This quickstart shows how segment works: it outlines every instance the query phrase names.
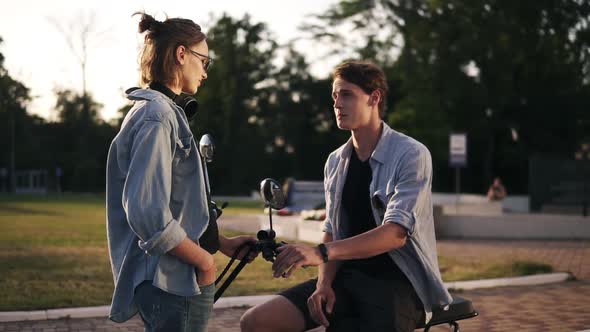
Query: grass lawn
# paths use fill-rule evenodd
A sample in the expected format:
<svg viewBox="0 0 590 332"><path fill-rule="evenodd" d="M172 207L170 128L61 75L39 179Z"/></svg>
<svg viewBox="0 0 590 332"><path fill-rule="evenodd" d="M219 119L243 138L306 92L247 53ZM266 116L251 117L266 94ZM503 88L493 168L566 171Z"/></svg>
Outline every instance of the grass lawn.
<svg viewBox="0 0 590 332"><path fill-rule="evenodd" d="M104 199L103 195L64 195L43 196L0 196L0 295L0 311L45 309L63 307L89 306L109 304L113 289L113 284L107 250ZM552 267L534 262L511 261L493 262L463 261L447 257L439 257L444 280L449 281L499 277L549 272ZM274 279L271 275L270 264L261 258L245 267L238 277L226 291L224 296L270 294L308 279L316 274L316 268L302 269L289 279ZM231 214L248 213L260 213L262 205L255 202L231 202L225 213ZM220 273L229 259L217 253L216 262ZM238 233L225 234L232 236Z"/></svg>
<svg viewBox="0 0 590 332"><path fill-rule="evenodd" d="M264 205L262 201L258 202L259 201L228 201L229 204L223 213L228 215L251 214L261 214L264 210ZM224 201L219 201L219 200L215 202L220 208Z"/></svg>

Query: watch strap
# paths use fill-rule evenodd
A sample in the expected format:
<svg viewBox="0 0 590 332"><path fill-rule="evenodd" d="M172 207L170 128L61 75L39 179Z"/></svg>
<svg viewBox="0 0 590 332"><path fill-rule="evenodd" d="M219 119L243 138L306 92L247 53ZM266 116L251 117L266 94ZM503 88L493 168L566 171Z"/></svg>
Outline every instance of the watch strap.
<svg viewBox="0 0 590 332"><path fill-rule="evenodd" d="M324 263L328 262L328 252L327 248L324 243L321 243L317 246L319 250L322 257Z"/></svg>

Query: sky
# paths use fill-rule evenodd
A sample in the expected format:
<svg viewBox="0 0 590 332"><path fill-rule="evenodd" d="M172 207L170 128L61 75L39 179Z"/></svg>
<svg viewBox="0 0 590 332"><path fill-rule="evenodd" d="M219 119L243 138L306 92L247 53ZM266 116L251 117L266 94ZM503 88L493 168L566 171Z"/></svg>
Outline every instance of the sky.
<svg viewBox="0 0 590 332"><path fill-rule="evenodd" d="M0 0L0 36L3 40L0 49L5 58L5 65L10 75L30 88L33 99L28 108L29 112L53 121L58 117L54 110L56 89L73 89L81 92L82 73L80 62L66 42L68 33L60 32L58 25L72 36L78 36L70 25L87 21L94 16L94 31L89 38L86 78L88 91L102 104L101 117L107 121L117 117L117 110L126 103L123 92L127 88L138 85L138 55L144 38L137 31L138 17L130 17L134 12L143 11L154 16L159 20L163 20L165 16L189 18L201 25L206 34L212 15L219 17L224 12L239 19L248 12L254 22L264 22L280 44L302 35L298 28L308 15L322 13L337 0L300 0L296 1L256 0L243 1L233 0L185 1L175 0L158 1L148 0L86 0L82 1L60 0L47 1L39 0ZM312 74L325 77L336 63L321 60L317 47L311 46L309 41L296 44L296 49L309 57Z"/></svg>

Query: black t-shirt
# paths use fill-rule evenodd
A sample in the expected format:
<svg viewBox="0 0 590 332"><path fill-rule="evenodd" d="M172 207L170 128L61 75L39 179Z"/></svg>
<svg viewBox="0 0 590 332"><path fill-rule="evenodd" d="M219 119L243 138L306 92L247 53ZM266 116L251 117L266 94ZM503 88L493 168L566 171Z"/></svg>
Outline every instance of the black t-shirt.
<svg viewBox="0 0 590 332"><path fill-rule="evenodd" d="M369 163L369 159L363 162L358 157L355 150L353 148L352 151L342 197L342 212L346 214L346 224L342 226L347 238L366 232L376 227L371 208L370 201L370 183L372 179L372 171ZM389 278L394 278L402 273L387 252L379 255L364 259L349 260L344 262L342 267L356 269L375 276L379 276Z"/></svg>

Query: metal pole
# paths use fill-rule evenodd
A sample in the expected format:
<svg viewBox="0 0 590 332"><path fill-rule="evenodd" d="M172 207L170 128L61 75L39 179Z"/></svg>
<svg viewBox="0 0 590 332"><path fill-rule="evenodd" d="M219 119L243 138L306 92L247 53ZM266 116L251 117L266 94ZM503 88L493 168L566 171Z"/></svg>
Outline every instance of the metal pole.
<svg viewBox="0 0 590 332"><path fill-rule="evenodd" d="M583 216L586 217L588 216L588 201L587 184L588 180L586 179L589 177L585 177L583 180ZM581 174L585 174L587 173L586 169L587 163L587 161L590 161L590 159L588 160L583 160L582 163L582 167L583 173Z"/></svg>
<svg viewBox="0 0 590 332"><path fill-rule="evenodd" d="M15 166L15 126L16 108L13 108L12 112L11 123L11 146L10 169L10 176L9 183L10 181L9 189L12 193L16 192L16 176L15 171L16 173Z"/></svg>
<svg viewBox="0 0 590 332"><path fill-rule="evenodd" d="M273 230L272 217L272 206L271 208L269 204L268 210L269 208L269 214L270 228L271 232Z"/></svg>
<svg viewBox="0 0 590 332"><path fill-rule="evenodd" d="M459 167L455 167L455 181L456 201L456 212L458 213L459 200L460 190L460 169Z"/></svg>

